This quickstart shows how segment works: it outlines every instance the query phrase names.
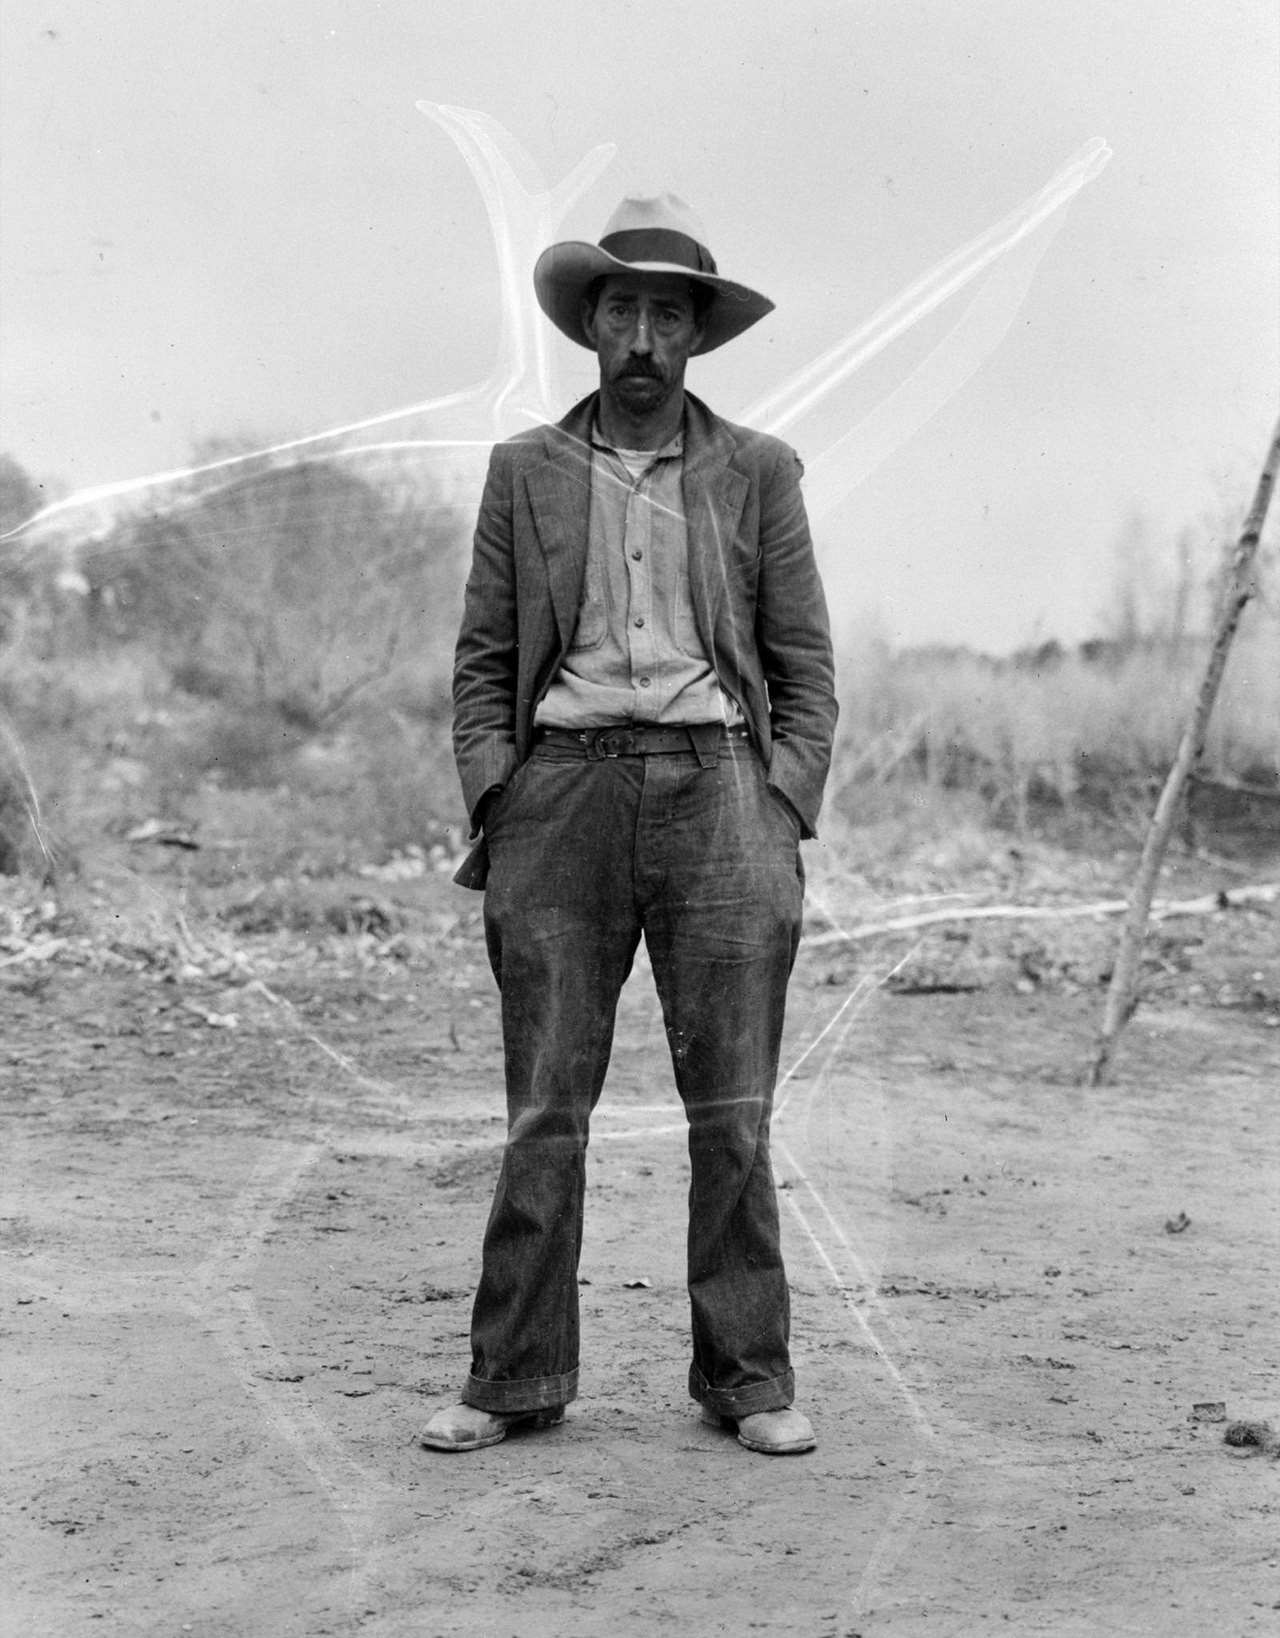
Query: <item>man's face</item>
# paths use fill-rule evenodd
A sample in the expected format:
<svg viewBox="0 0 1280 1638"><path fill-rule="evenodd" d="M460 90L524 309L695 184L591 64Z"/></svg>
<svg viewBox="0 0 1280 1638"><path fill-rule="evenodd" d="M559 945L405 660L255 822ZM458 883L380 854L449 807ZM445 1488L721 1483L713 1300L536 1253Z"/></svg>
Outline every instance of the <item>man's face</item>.
<svg viewBox="0 0 1280 1638"><path fill-rule="evenodd" d="M676 275L622 275L606 277L594 308L584 303L582 324L595 347L600 365L602 388L633 416L648 416L659 410L682 386L687 359L704 332L695 319L695 305L689 281Z"/></svg>

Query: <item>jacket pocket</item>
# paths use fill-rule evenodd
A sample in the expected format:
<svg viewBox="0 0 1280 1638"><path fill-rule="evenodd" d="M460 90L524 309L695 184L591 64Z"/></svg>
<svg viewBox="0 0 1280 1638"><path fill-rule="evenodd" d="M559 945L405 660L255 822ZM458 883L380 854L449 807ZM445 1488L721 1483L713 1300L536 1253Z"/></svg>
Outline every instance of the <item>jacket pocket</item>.
<svg viewBox="0 0 1280 1638"><path fill-rule="evenodd" d="M483 829L486 836L492 837L514 805L530 764L527 758L515 768L506 784L492 799L484 816Z"/></svg>

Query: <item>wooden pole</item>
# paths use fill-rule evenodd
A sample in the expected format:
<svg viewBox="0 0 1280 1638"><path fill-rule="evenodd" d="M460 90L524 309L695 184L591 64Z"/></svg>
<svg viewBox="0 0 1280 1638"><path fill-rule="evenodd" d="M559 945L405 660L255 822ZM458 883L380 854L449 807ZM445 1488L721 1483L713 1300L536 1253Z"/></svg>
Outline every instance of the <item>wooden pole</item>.
<svg viewBox="0 0 1280 1638"><path fill-rule="evenodd" d="M1280 461L1280 422L1276 425L1251 506L1230 562L1206 667L1175 757L1149 826L1135 878L1111 976L1104 1017L1088 1079L1095 1088L1105 1080L1116 1039L1136 1007L1138 970L1154 891L1186 779L1202 753L1209 722L1234 636L1242 613L1255 590L1252 568Z"/></svg>

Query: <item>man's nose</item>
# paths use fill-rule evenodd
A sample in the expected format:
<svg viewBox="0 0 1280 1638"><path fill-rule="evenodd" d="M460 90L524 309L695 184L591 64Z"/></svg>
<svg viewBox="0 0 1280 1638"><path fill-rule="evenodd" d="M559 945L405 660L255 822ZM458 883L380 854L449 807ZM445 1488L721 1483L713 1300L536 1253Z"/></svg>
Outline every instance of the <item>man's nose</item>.
<svg viewBox="0 0 1280 1638"><path fill-rule="evenodd" d="M637 317L629 349L635 354L646 355L652 352L652 341L650 324L647 314L641 312Z"/></svg>

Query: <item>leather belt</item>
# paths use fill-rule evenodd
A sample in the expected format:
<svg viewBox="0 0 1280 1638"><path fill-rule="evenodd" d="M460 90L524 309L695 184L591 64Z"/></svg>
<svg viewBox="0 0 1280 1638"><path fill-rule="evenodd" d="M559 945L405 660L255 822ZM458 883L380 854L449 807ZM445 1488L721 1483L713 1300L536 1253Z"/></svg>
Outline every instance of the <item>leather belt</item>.
<svg viewBox="0 0 1280 1638"><path fill-rule="evenodd" d="M747 739L746 727L727 728L719 722L670 727L647 724L610 725L579 730L550 727L537 728L534 742L562 749L576 751L590 761L621 757L694 752L701 758L714 753L727 742Z"/></svg>

